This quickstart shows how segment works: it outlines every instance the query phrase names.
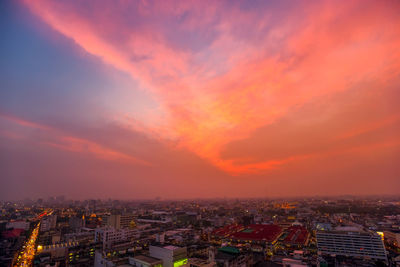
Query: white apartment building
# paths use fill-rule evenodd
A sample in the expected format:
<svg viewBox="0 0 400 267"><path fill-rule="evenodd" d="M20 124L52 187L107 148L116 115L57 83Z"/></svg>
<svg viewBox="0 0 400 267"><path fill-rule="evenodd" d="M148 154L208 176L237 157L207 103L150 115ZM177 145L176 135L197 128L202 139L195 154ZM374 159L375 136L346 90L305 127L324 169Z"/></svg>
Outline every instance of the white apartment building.
<svg viewBox="0 0 400 267"><path fill-rule="evenodd" d="M365 232L326 231L318 231L316 235L317 241L318 251L323 254L338 255L352 257L367 258L387 261L386 251L383 242L382 238L378 234Z"/></svg>
<svg viewBox="0 0 400 267"><path fill-rule="evenodd" d="M138 230L134 229L125 228L121 229L116 229L112 227L104 227L102 228L97 228L95 231L95 242L101 242L103 245L103 249L107 249L111 248L114 243L122 242L123 241L127 241L134 238L138 238L140 236L140 232Z"/></svg>

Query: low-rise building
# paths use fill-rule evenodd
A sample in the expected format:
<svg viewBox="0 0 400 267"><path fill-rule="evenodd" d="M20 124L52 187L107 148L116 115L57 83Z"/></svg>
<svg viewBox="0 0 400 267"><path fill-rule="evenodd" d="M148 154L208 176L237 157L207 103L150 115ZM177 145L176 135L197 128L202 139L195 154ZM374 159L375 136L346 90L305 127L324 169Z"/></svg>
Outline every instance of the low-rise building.
<svg viewBox="0 0 400 267"><path fill-rule="evenodd" d="M167 246L162 246L164 247L156 246L150 246L149 248L150 256L156 258L161 259L163 263L163 267L178 267L184 265L188 263L187 251L187 247L180 247L169 245Z"/></svg>
<svg viewBox="0 0 400 267"><path fill-rule="evenodd" d="M140 233L135 229L123 228L125 229L117 229L110 227L104 227L102 228L97 228L95 231L95 242L101 242L103 245L103 249L107 249L112 247L111 246L115 243L117 243L123 241L128 241L131 239L140 237Z"/></svg>
<svg viewBox="0 0 400 267"><path fill-rule="evenodd" d="M139 256L131 257L129 259L129 264L133 266L140 267L162 267L163 265L162 266L163 261L160 259L155 258L153 257L142 255L137 255Z"/></svg>
<svg viewBox="0 0 400 267"><path fill-rule="evenodd" d="M280 226L273 224L253 224L246 226L235 224L231 225L228 225L222 228L217 229L212 232L211 235L213 239L222 240L227 240L232 242L253 244L262 245L268 249L272 249L280 236L283 230Z"/></svg>
<svg viewBox="0 0 400 267"><path fill-rule="evenodd" d="M17 221L11 221L6 224L6 229L18 229L29 230L30 226L30 222L21 220Z"/></svg>
<svg viewBox="0 0 400 267"><path fill-rule="evenodd" d="M243 253L238 249L234 247L225 246L227 247L222 247L217 250L215 254L210 256L210 261L215 261L217 266L226 267L248 267L253 265L253 259L250 253ZM210 251L211 255L214 252Z"/></svg>

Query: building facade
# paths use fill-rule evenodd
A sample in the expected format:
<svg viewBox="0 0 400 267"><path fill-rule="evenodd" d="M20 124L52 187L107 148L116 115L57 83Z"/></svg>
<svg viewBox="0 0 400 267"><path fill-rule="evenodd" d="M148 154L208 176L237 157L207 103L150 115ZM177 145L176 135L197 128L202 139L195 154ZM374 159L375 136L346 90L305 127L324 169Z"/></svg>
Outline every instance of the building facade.
<svg viewBox="0 0 400 267"><path fill-rule="evenodd" d="M178 247L170 245L168 246L161 247L157 246L150 246L149 248L150 256L159 259L161 259L163 263L163 267L178 267L184 265L188 263L187 252L187 248L185 247Z"/></svg>
<svg viewBox="0 0 400 267"><path fill-rule="evenodd" d="M317 243L318 251L322 254L337 255L351 257L355 257L364 258L387 261L386 251L381 237L377 234L365 232L355 232L333 231L318 231L316 235L317 239Z"/></svg>

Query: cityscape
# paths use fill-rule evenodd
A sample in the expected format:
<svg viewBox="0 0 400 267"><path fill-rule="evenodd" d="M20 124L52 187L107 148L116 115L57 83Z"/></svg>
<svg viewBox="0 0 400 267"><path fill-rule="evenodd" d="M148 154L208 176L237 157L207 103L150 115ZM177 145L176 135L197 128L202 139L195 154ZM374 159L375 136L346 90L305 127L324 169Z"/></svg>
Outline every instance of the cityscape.
<svg viewBox="0 0 400 267"><path fill-rule="evenodd" d="M337 267L400 266L400 0L0 0L0 267Z"/></svg>
<svg viewBox="0 0 400 267"><path fill-rule="evenodd" d="M0 261L6 266L89 266L103 267L118 266L124 267L163 266L173 267L186 266L196 267L227 266L400 266L400 197L359 197L345 196L337 198L266 199L143 200L130 201L93 199L78 201L59 196L43 199L1 203L1 225L2 240L0 248Z"/></svg>

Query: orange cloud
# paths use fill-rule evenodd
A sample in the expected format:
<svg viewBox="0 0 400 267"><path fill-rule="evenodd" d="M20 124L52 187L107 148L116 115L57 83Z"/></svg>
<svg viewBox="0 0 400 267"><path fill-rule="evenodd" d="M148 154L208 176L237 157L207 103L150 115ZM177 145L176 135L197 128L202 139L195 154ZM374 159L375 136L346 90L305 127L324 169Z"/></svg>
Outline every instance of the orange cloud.
<svg viewBox="0 0 400 267"><path fill-rule="evenodd" d="M333 94L346 91L364 83L371 83L383 88L400 72L400 20L393 3L354 1L339 6L333 1L323 1L316 3L303 3L303 11L298 14L300 9L290 9L280 18L274 18L272 13L266 10L262 17L235 6L218 6L214 3L199 7L205 21L189 19L176 29L182 33L186 31L205 32L216 37L212 41L202 44L199 49L179 48L172 39L173 32L166 32L163 23L173 23L194 8L186 5L182 7L168 2L162 5L155 5L155 10L143 3L136 4L138 21L131 22L120 19L121 13L127 8L123 2L117 2L108 8L104 6L88 11L68 3L43 0L39 1L24 1L31 10L57 31L72 39L89 53L120 70L128 72L157 98L165 113L165 125L151 126L142 121L141 126L129 125L132 121L123 117L118 119L129 127L134 127L162 140L174 140L174 144L188 149L225 171L234 174L254 172L275 168L290 161L308 156L292 156L287 159L245 164L221 158L221 149L231 142L249 137L256 129L274 122L298 107L314 101L319 101ZM68 140L70 149L82 150L81 142ZM111 156L97 147L89 144L89 151ZM205 29L211 21L215 21L210 30ZM175 40L179 43L191 40ZM243 32L235 32L239 27ZM217 11L223 9L223 14ZM217 20L219 14L222 18Z"/></svg>

